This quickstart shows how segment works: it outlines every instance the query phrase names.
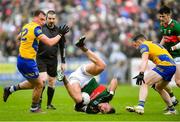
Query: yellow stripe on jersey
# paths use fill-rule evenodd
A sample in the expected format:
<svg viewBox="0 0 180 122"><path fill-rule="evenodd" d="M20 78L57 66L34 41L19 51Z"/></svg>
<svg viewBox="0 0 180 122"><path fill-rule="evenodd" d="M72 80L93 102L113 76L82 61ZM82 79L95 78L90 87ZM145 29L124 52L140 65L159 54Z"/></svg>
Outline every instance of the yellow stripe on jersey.
<svg viewBox="0 0 180 122"><path fill-rule="evenodd" d="M142 45L140 45L140 51L143 55L143 53L148 53L149 55L149 59L154 63L157 65L166 66L171 66L175 64L172 57L164 47L159 45L159 44L149 41L144 41Z"/></svg>
<svg viewBox="0 0 180 122"><path fill-rule="evenodd" d="M20 39L21 41L19 51L20 56L24 58L31 59L35 59L36 57L37 52L38 48L39 40L37 38L38 36L42 36L42 30L40 26L36 23L35 22L31 22L29 23L24 26L23 27L21 31L21 39Z"/></svg>

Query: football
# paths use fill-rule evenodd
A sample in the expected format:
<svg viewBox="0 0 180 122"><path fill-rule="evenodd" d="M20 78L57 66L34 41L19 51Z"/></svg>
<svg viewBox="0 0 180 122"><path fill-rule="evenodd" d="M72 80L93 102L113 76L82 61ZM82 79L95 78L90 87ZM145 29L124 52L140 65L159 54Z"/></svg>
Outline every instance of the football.
<svg viewBox="0 0 180 122"><path fill-rule="evenodd" d="M82 92L82 99L84 100L83 104L88 105L90 102L90 97L88 93L84 92Z"/></svg>

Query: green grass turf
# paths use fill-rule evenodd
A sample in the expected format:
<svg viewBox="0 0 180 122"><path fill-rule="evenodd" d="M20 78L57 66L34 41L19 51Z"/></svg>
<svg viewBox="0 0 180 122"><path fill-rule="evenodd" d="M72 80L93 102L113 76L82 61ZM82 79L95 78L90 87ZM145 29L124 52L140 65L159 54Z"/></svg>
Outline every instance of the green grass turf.
<svg viewBox="0 0 180 122"><path fill-rule="evenodd" d="M45 93L44 91L42 109L47 113L30 113L29 110L31 102L32 92L31 90L17 91L19 92L14 93L11 95L6 103L3 102L2 98L1 96L0 102L0 121L180 121L180 114L176 115L171 115L169 116L165 115L164 116L162 111L165 106L158 93L151 89L149 89L149 95L147 101L145 105L145 114L143 115L139 115L135 113L130 113L125 110L126 105L133 105L137 104L138 98L138 87L124 86L119 86L117 90L114 98L111 103L116 109L116 114L110 115L96 114L98 115L89 115L85 113L79 113L74 111L73 108L74 104L72 100L68 95L64 87L59 85L56 89L54 98L53 103L57 108L57 110L47 110L46 107L46 90ZM180 101L180 90L177 88L173 88L175 94ZM0 93L2 97L3 88L1 86L0 88ZM180 112L180 105L175 108Z"/></svg>

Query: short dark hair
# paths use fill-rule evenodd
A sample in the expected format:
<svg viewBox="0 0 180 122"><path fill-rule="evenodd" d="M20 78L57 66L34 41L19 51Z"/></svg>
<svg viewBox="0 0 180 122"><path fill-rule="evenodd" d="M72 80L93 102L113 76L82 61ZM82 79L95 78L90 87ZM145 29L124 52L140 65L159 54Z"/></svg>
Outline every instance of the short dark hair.
<svg viewBox="0 0 180 122"><path fill-rule="evenodd" d="M57 13L53 10L49 10L47 13L47 15L50 14L55 14Z"/></svg>
<svg viewBox="0 0 180 122"><path fill-rule="evenodd" d="M36 10L33 15L35 17L40 16L38 15L43 14L45 16L46 16L45 12L41 10Z"/></svg>
<svg viewBox="0 0 180 122"><path fill-rule="evenodd" d="M132 41L136 42L137 40L141 38L146 39L146 37L142 34L135 34L132 40Z"/></svg>
<svg viewBox="0 0 180 122"><path fill-rule="evenodd" d="M116 112L115 108L110 108L112 109L108 112L106 113L109 114L114 114Z"/></svg>
<svg viewBox="0 0 180 122"><path fill-rule="evenodd" d="M171 9L169 7L165 6L164 6L160 8L158 12L160 14L170 14L171 13Z"/></svg>

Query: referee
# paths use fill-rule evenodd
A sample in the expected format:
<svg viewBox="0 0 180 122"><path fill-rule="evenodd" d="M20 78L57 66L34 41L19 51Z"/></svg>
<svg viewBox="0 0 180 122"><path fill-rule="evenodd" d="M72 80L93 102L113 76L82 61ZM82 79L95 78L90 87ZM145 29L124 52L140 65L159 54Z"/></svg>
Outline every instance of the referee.
<svg viewBox="0 0 180 122"><path fill-rule="evenodd" d="M63 34L63 37L61 41L55 45L50 47L41 42L39 43L39 47L37 55L37 62L40 74L40 77L43 79L44 85L46 81L48 81L47 96L47 109L51 109L55 110L56 109L51 103L54 95L56 79L57 72L58 58L58 48L60 49L61 59L61 70L64 71L65 67L65 38ZM56 15L55 11L51 10L50 9L47 13L46 20L46 24L42 27L42 31L47 37L51 38L56 36L59 32L58 33L58 28L55 24L56 20ZM42 98L42 94L41 97L40 104L41 106ZM45 84L42 93L43 95L44 88L45 90Z"/></svg>

